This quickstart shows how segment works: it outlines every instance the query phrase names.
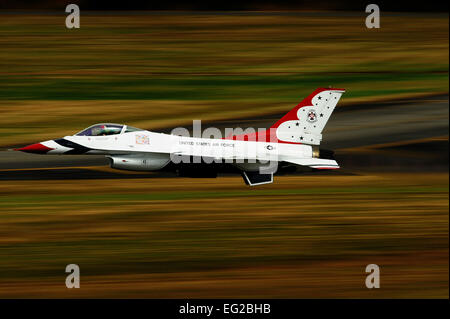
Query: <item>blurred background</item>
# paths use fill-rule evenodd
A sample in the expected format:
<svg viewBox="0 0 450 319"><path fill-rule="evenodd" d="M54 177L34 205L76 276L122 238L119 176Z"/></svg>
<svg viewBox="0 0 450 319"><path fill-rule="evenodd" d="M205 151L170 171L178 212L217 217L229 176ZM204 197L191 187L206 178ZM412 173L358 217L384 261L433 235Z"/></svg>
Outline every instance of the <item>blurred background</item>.
<svg viewBox="0 0 450 319"><path fill-rule="evenodd" d="M366 29L365 4L351 0L340 3L304 1L229 2L225 4L129 2L117 6L100 1L80 1L81 29L66 29L63 1L0 2L0 212L0 297L100 297L203 298L207 297L360 298L448 298L448 10L441 4L423 8L422 4L380 2L381 29ZM48 157L7 151L14 147L73 134L96 122L116 122L156 131L170 132L172 127L192 125L192 119L201 119L204 125L220 127L268 127L316 88L331 86L347 89L324 132L323 147L334 149L342 170L329 173L308 172L276 177L274 184L247 189L240 176L222 176L217 179L184 179L158 173L126 173L109 169L104 158L80 156ZM381 289L365 289L365 266L374 262L381 267ZM75 263L81 267L81 289L65 289L65 265Z"/></svg>

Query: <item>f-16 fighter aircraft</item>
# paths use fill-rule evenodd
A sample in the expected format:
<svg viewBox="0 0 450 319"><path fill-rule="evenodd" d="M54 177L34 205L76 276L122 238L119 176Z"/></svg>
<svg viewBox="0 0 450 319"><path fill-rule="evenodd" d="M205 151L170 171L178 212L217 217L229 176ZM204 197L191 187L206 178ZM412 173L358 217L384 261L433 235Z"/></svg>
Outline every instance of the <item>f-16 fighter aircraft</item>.
<svg viewBox="0 0 450 319"><path fill-rule="evenodd" d="M290 172L298 166L304 166L316 169L338 169L339 167L333 156L333 152L319 149L323 130L345 89L318 88L300 103L268 129L255 130L241 134L230 134L224 138L212 138L210 133L192 137L187 134L163 134L140 129L126 125L112 124L96 124L74 135L30 145L16 150L25 152L41 154L104 154L109 160L112 168L124 170L143 171L170 170L176 171L180 176L201 177L216 177L219 171L233 171L241 174L246 184L251 186L264 184L273 182L273 175L277 172Z"/></svg>

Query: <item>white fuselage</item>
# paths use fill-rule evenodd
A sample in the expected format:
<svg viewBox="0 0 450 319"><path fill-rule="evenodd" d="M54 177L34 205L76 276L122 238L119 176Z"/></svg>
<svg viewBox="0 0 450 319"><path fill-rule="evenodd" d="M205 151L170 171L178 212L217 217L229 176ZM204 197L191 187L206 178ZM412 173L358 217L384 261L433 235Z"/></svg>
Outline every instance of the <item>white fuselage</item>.
<svg viewBox="0 0 450 319"><path fill-rule="evenodd" d="M102 154L106 155L117 154L144 153L151 154L151 153L183 155L190 156L199 156L207 158L225 159L232 160L255 160L268 161L270 160L281 161L291 158L305 159L313 156L312 146L301 144L292 144L272 142L254 141L242 141L223 139L213 139L179 136L147 131L140 131L115 135L101 136L67 136L63 138L90 149L86 154ZM62 154L71 148L62 146L50 140L45 142L45 145L54 148L47 154Z"/></svg>

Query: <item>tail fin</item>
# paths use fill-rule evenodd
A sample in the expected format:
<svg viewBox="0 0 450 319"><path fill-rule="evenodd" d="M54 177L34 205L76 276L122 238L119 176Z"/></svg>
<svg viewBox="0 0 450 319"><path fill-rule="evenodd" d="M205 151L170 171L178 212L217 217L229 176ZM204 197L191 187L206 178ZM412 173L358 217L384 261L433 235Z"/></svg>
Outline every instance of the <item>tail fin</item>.
<svg viewBox="0 0 450 319"><path fill-rule="evenodd" d="M337 104L341 96L345 91L344 89L328 88L318 88L272 126L271 129L275 130L277 139L282 142L295 143L302 143L306 144L319 145L322 138L322 132L330 116Z"/></svg>

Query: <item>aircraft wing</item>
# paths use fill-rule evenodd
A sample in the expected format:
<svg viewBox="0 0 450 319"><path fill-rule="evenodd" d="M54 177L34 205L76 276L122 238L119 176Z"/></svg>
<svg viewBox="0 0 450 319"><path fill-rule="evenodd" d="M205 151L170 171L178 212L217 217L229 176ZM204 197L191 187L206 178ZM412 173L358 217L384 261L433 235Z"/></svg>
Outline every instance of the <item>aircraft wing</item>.
<svg viewBox="0 0 450 319"><path fill-rule="evenodd" d="M338 164L335 160L328 159L314 158L301 159L297 158L284 158L284 161L295 164L303 166L306 166L317 169L336 169L340 168Z"/></svg>

